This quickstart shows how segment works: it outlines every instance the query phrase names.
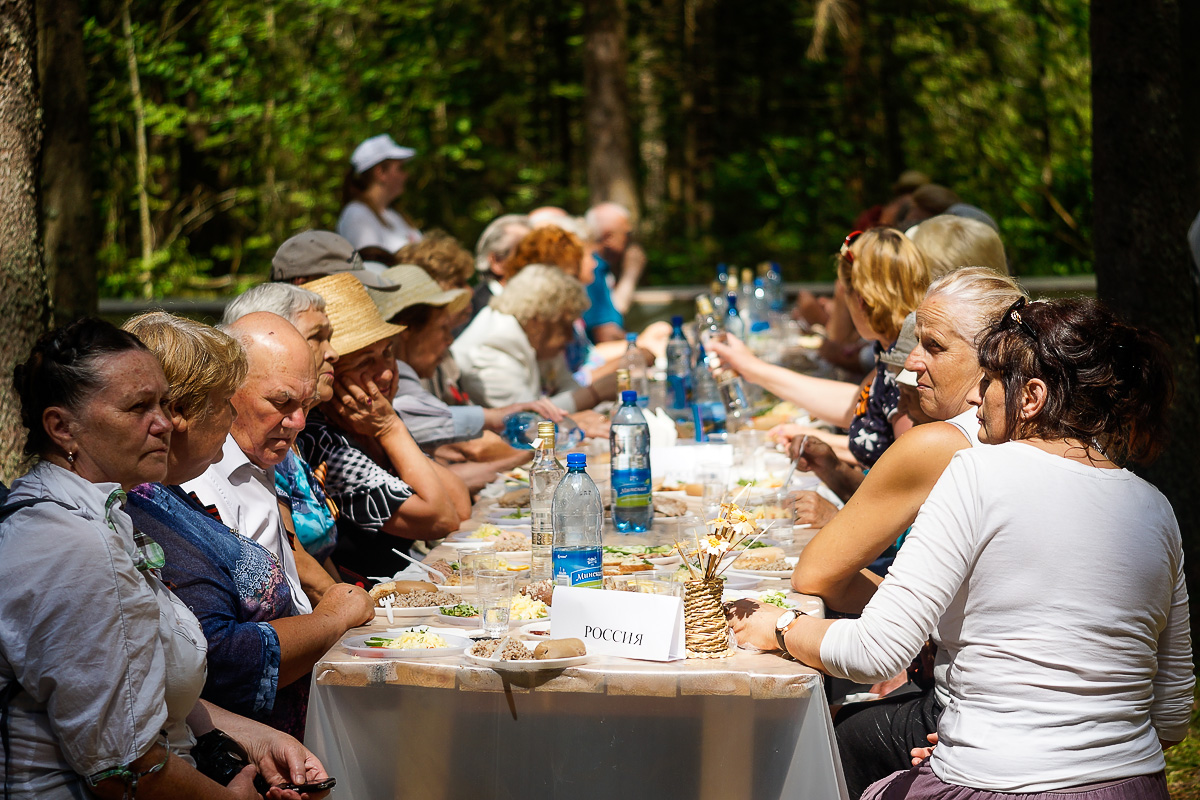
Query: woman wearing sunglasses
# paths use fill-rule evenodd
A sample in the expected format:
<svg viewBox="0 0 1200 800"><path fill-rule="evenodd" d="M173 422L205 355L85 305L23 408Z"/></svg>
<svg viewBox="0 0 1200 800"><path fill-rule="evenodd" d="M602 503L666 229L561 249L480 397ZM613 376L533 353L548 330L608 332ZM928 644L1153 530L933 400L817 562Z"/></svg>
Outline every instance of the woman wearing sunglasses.
<svg viewBox="0 0 1200 800"><path fill-rule="evenodd" d="M930 282L930 272L917 248L900 232L886 228L874 228L864 233L855 231L845 239L838 257L838 279L844 290L853 323L862 337L876 342L876 369L859 385L799 374L756 358L744 344L731 336L725 343L713 342L710 349L747 380L807 410L812 416L849 430L849 452L861 466L870 468L896 437L912 426L907 417L898 414L899 390L893 374L879 366L879 356L894 346L906 316L916 308Z"/></svg>
<svg viewBox="0 0 1200 800"><path fill-rule="evenodd" d="M1155 488L1122 467L1149 462L1161 450L1173 382L1161 339L1129 326L1091 299L1026 303L1022 298L985 335L978 350L985 377L971 399L981 422L980 440L997 445L958 452L921 511L888 576L857 620L820 621L746 603L734 609L734 627L741 641L765 649L785 649L803 662L858 681L883 678L905 667L934 628L949 660L942 679L950 702L938 721L937 746L913 753L917 765L871 786L864 798L998 798L1004 793L1056 797L1068 789L1073 800L1167 799L1162 751L1186 735L1194 682L1179 528L1169 504Z"/></svg>

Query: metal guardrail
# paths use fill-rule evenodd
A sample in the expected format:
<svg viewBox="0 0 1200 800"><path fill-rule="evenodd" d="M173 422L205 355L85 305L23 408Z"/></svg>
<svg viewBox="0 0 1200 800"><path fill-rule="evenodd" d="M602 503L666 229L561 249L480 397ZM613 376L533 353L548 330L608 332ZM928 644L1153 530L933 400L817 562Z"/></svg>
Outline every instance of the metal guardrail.
<svg viewBox="0 0 1200 800"><path fill-rule="evenodd" d="M126 317L152 310L163 310L185 316L219 318L231 298L199 299L169 297L149 300L129 300L113 298L100 298L98 311L105 316ZM1094 293L1096 289L1095 275L1075 275L1071 276L1032 276L1018 279L1024 288L1033 295L1046 294ZM691 302L708 287L700 285L683 285L672 287L644 287L635 291L633 303L643 311ZM784 284L789 297L794 297L803 289L818 295L833 293L834 282L797 282Z"/></svg>

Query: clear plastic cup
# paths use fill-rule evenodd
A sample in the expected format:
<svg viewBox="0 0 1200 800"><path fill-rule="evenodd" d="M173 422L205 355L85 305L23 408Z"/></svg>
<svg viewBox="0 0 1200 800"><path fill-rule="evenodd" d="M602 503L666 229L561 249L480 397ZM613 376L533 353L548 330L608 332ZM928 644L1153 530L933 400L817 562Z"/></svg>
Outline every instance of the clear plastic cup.
<svg viewBox="0 0 1200 800"><path fill-rule="evenodd" d="M488 637L497 638L507 634L510 614L510 609L514 588L514 574L506 570L482 569L475 572L477 603L480 613L484 632Z"/></svg>
<svg viewBox="0 0 1200 800"><path fill-rule="evenodd" d="M496 570L499 566L499 555L492 549L482 549L463 552L460 561L460 577L461 585L466 589L476 586L475 577L480 570Z"/></svg>

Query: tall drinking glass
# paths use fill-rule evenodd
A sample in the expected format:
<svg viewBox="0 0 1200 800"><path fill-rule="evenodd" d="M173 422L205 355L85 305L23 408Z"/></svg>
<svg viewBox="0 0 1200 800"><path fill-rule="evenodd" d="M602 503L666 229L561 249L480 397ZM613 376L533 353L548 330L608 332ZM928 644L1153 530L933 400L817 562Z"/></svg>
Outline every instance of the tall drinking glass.
<svg viewBox="0 0 1200 800"><path fill-rule="evenodd" d="M488 637L497 638L506 635L508 628L510 609L514 588L514 574L506 570L484 569L475 573L478 602L484 632Z"/></svg>

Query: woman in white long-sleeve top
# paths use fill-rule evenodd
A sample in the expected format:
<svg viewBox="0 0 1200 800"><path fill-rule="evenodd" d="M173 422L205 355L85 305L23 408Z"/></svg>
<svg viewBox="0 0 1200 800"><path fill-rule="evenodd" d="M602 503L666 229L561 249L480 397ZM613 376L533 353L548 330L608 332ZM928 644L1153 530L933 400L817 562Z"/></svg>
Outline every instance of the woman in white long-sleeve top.
<svg viewBox="0 0 1200 800"><path fill-rule="evenodd" d="M1021 299L986 333L978 349L985 376L971 401L981 421L980 441L999 445L958 452L925 503L892 569L858 620L819 621L749 604L731 609L738 640L766 650L782 648L806 663L855 680L878 680L905 667L935 627L951 662L942 679L950 701L939 721L937 747L915 767L872 785L863 798L992 798L1003 792L1035 796L1071 789L1073 800L1166 799L1163 750L1186 736L1194 683L1180 533L1169 503L1156 489L1121 466L1150 461L1161 449L1172 385L1170 366L1158 338L1126 325L1092 299L1026 303Z"/></svg>

